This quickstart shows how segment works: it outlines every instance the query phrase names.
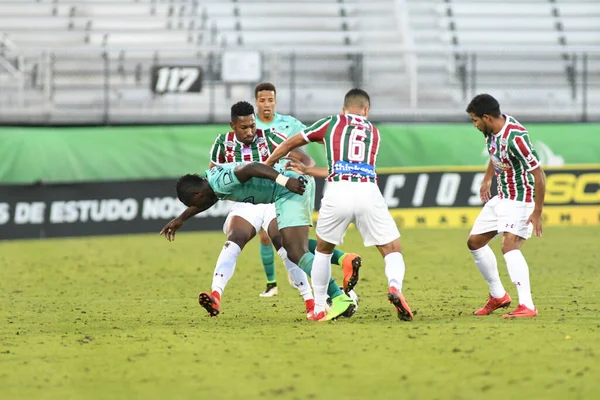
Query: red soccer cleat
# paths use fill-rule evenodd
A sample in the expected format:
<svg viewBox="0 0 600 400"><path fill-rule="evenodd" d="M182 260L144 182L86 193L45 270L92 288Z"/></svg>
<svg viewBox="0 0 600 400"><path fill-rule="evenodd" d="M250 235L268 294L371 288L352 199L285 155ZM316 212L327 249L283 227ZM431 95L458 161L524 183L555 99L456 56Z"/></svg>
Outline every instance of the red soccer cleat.
<svg viewBox="0 0 600 400"><path fill-rule="evenodd" d="M524 305L523 304L519 304L517 308L515 310L503 315L503 318L513 318L534 317L538 315L537 307L536 309L535 306L533 310L528 308Z"/></svg>
<svg viewBox="0 0 600 400"><path fill-rule="evenodd" d="M506 292L503 297L499 298L492 297L490 293L488 301L485 306L475 311L474 315L482 316L491 314L494 311L500 308L507 308L510 306L512 299Z"/></svg>
<svg viewBox="0 0 600 400"><path fill-rule="evenodd" d="M388 293L387 297L391 304L395 306L397 313L399 319L406 321L413 321L413 314L404 297L395 287L390 287Z"/></svg>
<svg viewBox="0 0 600 400"><path fill-rule="evenodd" d="M205 308L208 313L211 317L217 317L220 312L220 294L214 290L211 295L207 292L200 292L198 300L200 305Z"/></svg>
<svg viewBox="0 0 600 400"><path fill-rule="evenodd" d="M315 314L314 311L311 311L307 313L307 319L310 321L324 321L326 317L326 312L324 311L318 312L320 313Z"/></svg>
<svg viewBox="0 0 600 400"><path fill-rule="evenodd" d="M357 254L347 253L344 257L342 261L343 275L343 289L346 294L352 290L358 282L359 278L359 270L362 264L362 258Z"/></svg>

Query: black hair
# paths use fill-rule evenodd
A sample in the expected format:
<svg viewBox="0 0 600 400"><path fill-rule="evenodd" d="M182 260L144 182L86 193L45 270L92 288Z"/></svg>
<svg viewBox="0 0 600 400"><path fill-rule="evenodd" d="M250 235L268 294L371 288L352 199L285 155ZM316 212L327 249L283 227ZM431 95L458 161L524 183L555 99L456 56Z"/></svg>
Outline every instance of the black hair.
<svg viewBox="0 0 600 400"><path fill-rule="evenodd" d="M347 108L354 105L355 106L363 107L370 106L370 98L367 92L361 89L353 88L345 95L344 100L344 107Z"/></svg>
<svg viewBox="0 0 600 400"><path fill-rule="evenodd" d="M492 117L497 118L501 116L500 106L498 102L495 98L488 94L479 94L474 97L468 105L466 109L466 113L472 113L476 116L480 118L485 114L486 114Z"/></svg>
<svg viewBox="0 0 600 400"><path fill-rule="evenodd" d="M257 85L254 92L255 94L255 100L257 97L259 92L264 91L273 91L276 96L276 90L275 85L269 82L264 82Z"/></svg>
<svg viewBox="0 0 600 400"><path fill-rule="evenodd" d="M249 102L243 101L242 101L235 103L231 108L231 121L235 121L238 117L252 115L254 114L254 108Z"/></svg>
<svg viewBox="0 0 600 400"><path fill-rule="evenodd" d="M188 207L191 203L193 198L207 183L206 179L202 178L197 174L187 174L180 177L177 182L176 185L177 196L180 201Z"/></svg>

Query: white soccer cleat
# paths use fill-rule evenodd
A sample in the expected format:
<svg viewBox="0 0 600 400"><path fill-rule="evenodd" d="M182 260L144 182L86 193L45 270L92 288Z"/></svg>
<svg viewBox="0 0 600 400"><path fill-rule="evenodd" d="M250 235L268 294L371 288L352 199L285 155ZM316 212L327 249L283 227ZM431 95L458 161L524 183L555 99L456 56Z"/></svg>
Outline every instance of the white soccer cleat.
<svg viewBox="0 0 600 400"><path fill-rule="evenodd" d="M265 291L259 294L260 297L272 297L277 295L278 294L278 290L277 283L267 283Z"/></svg>

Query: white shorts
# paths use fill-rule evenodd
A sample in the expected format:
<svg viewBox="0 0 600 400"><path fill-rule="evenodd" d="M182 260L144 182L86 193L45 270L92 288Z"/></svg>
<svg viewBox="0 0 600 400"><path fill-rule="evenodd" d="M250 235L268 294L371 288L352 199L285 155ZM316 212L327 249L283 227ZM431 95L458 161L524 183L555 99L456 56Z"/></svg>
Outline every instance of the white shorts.
<svg viewBox="0 0 600 400"><path fill-rule="evenodd" d="M535 204L506 199L501 199L497 196L495 196L487 202L478 216L471 231L471 235L481 234L494 231L499 233L506 232L512 233L525 239L531 238L534 225L526 223L528 219L534 210Z"/></svg>
<svg viewBox="0 0 600 400"><path fill-rule="evenodd" d="M276 218L276 213L274 204L262 204L240 203L235 203L229 213L223 227L224 233L227 233L227 226L230 220L234 215L242 218L249 222L255 229L257 234L260 231L261 227L266 231L268 231L268 227L272 220Z"/></svg>
<svg viewBox="0 0 600 400"><path fill-rule="evenodd" d="M389 211L386 203L376 183L333 182L328 182L322 201L316 228L316 233L322 239L337 246L342 243L346 230L350 223L354 223L362 236L365 246L384 245L400 237L398 228Z"/></svg>

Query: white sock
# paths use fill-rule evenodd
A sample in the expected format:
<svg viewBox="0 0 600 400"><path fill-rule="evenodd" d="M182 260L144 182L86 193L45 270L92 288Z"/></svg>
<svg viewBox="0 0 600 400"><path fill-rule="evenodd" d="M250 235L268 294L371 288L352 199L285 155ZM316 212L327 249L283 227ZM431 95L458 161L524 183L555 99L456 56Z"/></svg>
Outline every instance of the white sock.
<svg viewBox="0 0 600 400"><path fill-rule="evenodd" d="M529 271L527 263L523 255L520 250L513 250L504 254L504 258L506 262L509 274L512 281L516 286L519 299L519 304L523 304L528 308L533 310L534 306L531 293L529 275Z"/></svg>
<svg viewBox="0 0 600 400"><path fill-rule="evenodd" d="M231 278L235 269L237 259L242 249L235 243L230 241L226 241L217 260L212 283L212 290L222 294L227 283Z"/></svg>
<svg viewBox="0 0 600 400"><path fill-rule="evenodd" d="M489 245L485 245L484 247L474 250L470 250L473 257L478 268L485 279L488 283L491 296L495 298L502 298L506 293L506 292L501 282L497 266L497 261L495 255Z"/></svg>
<svg viewBox="0 0 600 400"><path fill-rule="evenodd" d="M384 257L385 265L385 273L388 279L388 287L394 287L400 292L402 292L402 286L405 273L405 265L404 261L403 256L400 252L394 252L390 253Z"/></svg>
<svg viewBox="0 0 600 400"><path fill-rule="evenodd" d="M315 297L315 306L314 313L316 314L322 311L325 311L327 295L327 290L331 276L331 260L332 254L326 254L315 251L315 252L311 275Z"/></svg>
<svg viewBox="0 0 600 400"><path fill-rule="evenodd" d="M301 269L287 257L287 252L282 246L277 252L281 258L286 268L291 279L305 301L314 299L311 287L308 281L308 277L305 272Z"/></svg>

